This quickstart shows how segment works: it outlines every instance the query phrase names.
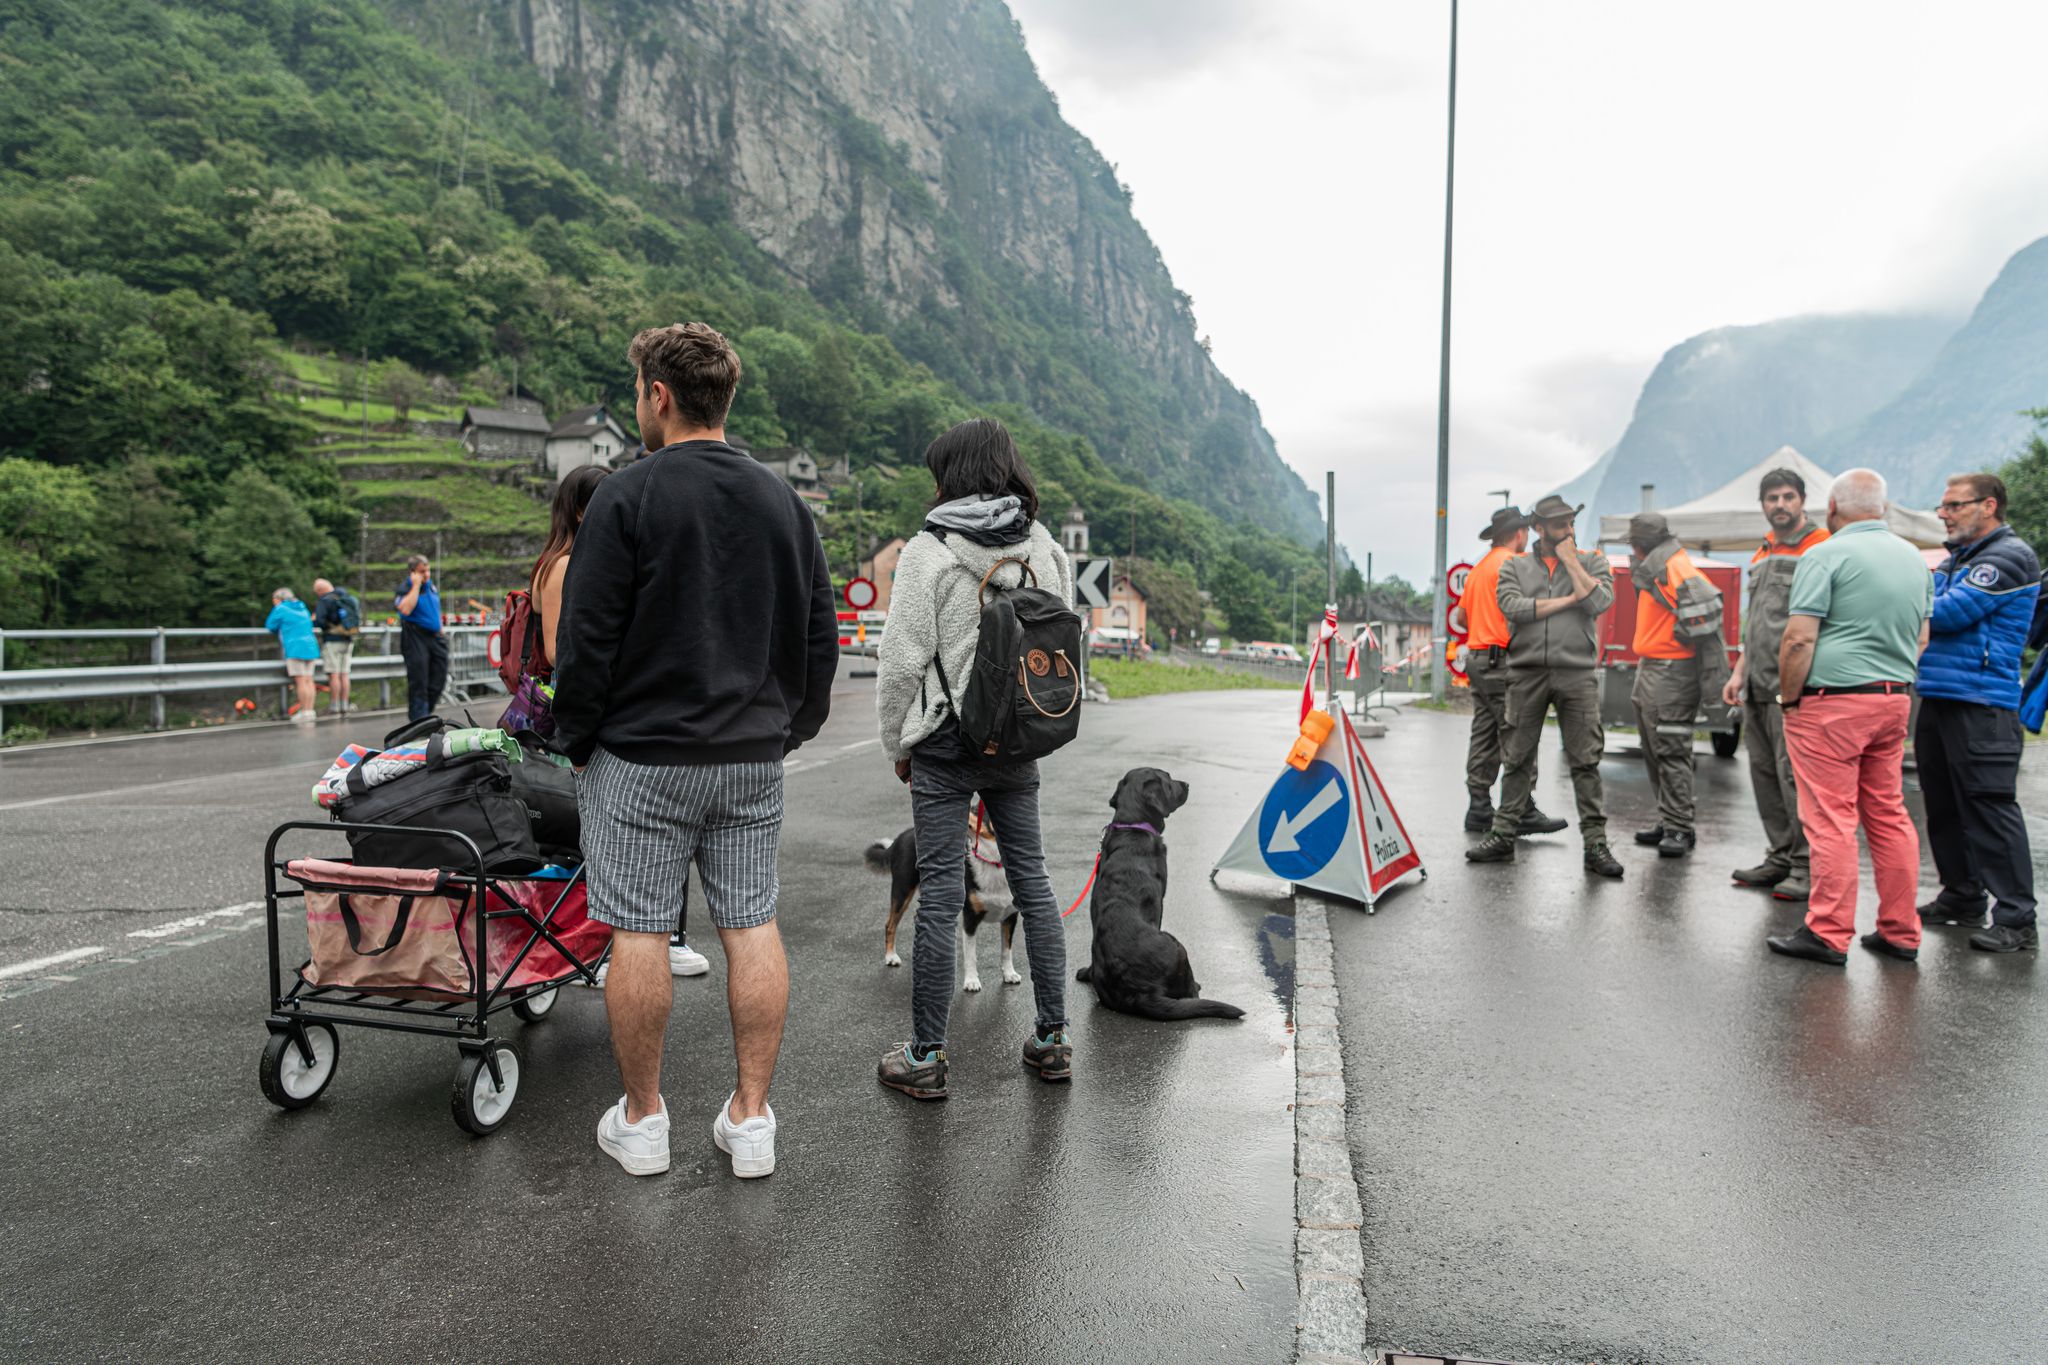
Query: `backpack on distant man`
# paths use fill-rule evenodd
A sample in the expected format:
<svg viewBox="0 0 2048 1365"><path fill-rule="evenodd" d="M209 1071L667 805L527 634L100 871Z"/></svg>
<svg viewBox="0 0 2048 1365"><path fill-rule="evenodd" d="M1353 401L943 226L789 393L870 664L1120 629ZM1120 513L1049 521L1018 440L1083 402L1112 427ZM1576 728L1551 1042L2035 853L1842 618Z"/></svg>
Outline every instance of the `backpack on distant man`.
<svg viewBox="0 0 2048 1365"><path fill-rule="evenodd" d="M348 590L337 588L329 596L328 609L321 627L326 634L345 640L354 640L360 631L362 619L360 604Z"/></svg>
<svg viewBox="0 0 2048 1365"><path fill-rule="evenodd" d="M1078 735L1082 638L1079 616L1054 593L1036 587L1036 574L1025 559L1010 556L991 566L980 582L981 617L972 671L957 699L935 655L941 686L955 712L966 749L988 763L1014 764L1045 757ZM997 591L992 602L990 578L1001 563L1018 563L1031 585Z"/></svg>

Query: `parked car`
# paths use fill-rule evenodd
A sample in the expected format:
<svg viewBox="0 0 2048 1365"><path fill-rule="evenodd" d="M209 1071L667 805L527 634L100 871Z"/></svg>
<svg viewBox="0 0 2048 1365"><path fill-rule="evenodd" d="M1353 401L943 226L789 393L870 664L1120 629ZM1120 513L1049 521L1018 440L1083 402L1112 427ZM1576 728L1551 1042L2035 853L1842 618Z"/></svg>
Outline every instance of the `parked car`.
<svg viewBox="0 0 2048 1365"><path fill-rule="evenodd" d="M1216 637L1209 637L1201 642L1200 652L1206 655L1214 656L1220 654L1222 648L1220 638Z"/></svg>

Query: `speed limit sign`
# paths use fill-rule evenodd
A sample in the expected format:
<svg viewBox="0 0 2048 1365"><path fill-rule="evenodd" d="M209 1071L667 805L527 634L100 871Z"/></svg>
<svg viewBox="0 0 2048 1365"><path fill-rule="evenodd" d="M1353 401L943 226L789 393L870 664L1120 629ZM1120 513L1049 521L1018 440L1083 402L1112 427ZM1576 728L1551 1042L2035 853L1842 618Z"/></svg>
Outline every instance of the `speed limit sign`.
<svg viewBox="0 0 2048 1365"><path fill-rule="evenodd" d="M1462 562L1449 569L1447 576L1447 592L1451 601L1455 602L1463 598L1469 576L1474 566L1468 562Z"/></svg>

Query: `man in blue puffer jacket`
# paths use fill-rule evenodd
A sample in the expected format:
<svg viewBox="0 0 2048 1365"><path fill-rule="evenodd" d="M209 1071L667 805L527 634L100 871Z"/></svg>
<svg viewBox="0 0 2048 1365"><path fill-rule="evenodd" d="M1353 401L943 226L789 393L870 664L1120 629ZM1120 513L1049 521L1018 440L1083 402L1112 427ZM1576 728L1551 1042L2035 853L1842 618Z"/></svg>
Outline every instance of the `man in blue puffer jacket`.
<svg viewBox="0 0 2048 1365"><path fill-rule="evenodd" d="M2008 492L2000 478L1982 473L1952 477L1938 510L1948 534L1949 557L1936 572L1929 639L1916 680L1921 702L1914 747L1926 806L1928 836L1943 891L1919 912L1924 922L1981 925L1987 890L1993 899L1993 925L1970 936L1971 947L1995 953L2038 948L2032 863L2024 819L2015 795L2024 737L2020 717L2022 659L2040 592L2041 570L2034 551L2004 523Z"/></svg>

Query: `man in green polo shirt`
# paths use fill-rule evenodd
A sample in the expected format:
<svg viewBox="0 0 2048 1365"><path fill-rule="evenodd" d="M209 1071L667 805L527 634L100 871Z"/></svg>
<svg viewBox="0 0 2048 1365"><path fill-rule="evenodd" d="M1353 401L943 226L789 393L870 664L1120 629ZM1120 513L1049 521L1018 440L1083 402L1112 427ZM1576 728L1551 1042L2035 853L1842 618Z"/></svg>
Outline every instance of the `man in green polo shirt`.
<svg viewBox="0 0 2048 1365"><path fill-rule="evenodd" d="M1788 622L1780 653L1779 703L1784 709L1786 739L1797 781L1800 818L1811 847L1811 892L1806 923L1793 933L1767 938L1772 951L1840 966L1855 930L1859 823L1868 843L1879 900L1878 928L1860 941L1870 951L1909 961L1916 958L1921 931L1915 906L1920 841L1902 800L1902 761L1913 678L1925 643L1932 596L1931 577L1917 550L1886 528L1887 492L1883 478L1860 468L1841 475L1830 490L1827 515L1832 538L1802 555L1791 586Z"/></svg>

